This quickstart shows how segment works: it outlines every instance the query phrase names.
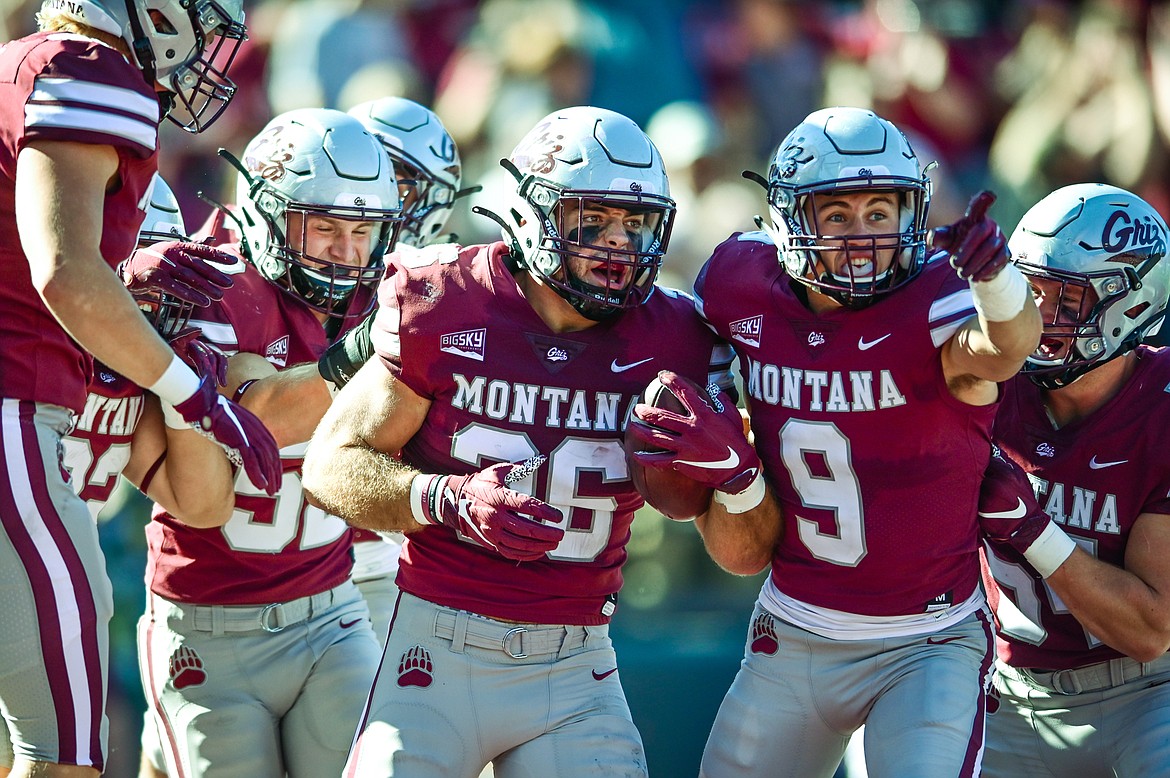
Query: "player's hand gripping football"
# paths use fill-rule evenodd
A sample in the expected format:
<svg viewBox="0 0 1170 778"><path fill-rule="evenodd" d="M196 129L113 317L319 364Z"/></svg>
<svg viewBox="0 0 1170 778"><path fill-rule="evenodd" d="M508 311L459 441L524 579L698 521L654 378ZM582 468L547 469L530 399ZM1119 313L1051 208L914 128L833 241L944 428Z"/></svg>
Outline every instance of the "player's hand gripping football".
<svg viewBox="0 0 1170 778"><path fill-rule="evenodd" d="M531 475L544 461L546 457L538 456L519 464L501 463L469 475L419 475L419 479L426 479L420 488L421 508L423 523L444 524L455 529L463 536L510 559L518 561L534 561L555 549L564 536L564 530L555 525L562 517L558 510L536 498L511 489L509 485Z"/></svg>
<svg viewBox="0 0 1170 778"><path fill-rule="evenodd" d="M166 241L138 249L119 265L119 274L123 283L132 294L164 293L199 307L205 307L223 298L224 291L232 286L234 280L215 265L231 266L237 263L236 257L208 245L182 241Z"/></svg>
<svg viewBox="0 0 1170 778"><path fill-rule="evenodd" d="M997 197L991 192L984 190L975 195L971 200L964 216L953 224L936 228L932 231L931 240L933 246L947 251L950 255L950 263L962 279L972 282L985 282L996 276L1007 264L1010 258L1006 239L998 224L986 214Z"/></svg>
<svg viewBox="0 0 1170 778"><path fill-rule="evenodd" d="M274 497L281 483L282 467L277 444L263 423L250 412L216 392L216 376L203 374L196 392L185 401L175 404L174 408L196 431L218 443L223 449L232 463L243 467L252 484Z"/></svg>
<svg viewBox="0 0 1170 778"><path fill-rule="evenodd" d="M725 493L738 494L749 487L760 472L760 461L753 447L743 434L743 417L731 399L712 385L704 392L672 371L661 371L657 379L675 395L687 411L687 416L640 402L635 407L626 432L639 442L658 451L632 451L631 456L645 467L674 469L693 480Z"/></svg>

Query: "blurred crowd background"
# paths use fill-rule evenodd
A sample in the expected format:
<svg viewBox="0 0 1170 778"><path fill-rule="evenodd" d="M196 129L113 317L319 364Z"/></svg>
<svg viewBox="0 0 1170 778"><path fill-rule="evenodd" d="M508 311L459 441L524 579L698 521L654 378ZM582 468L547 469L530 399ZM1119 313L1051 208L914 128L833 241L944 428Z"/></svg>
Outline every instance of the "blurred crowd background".
<svg viewBox="0 0 1170 778"><path fill-rule="evenodd" d="M274 113L309 105L341 108L391 93L431 105L448 127L462 151L465 186L482 185L448 224L465 244L497 239L499 231L467 206L496 201L507 179L498 162L539 118L558 107L590 103L623 112L644 127L663 153L679 214L663 274L665 283L686 289L714 245L767 212L762 189L740 176L746 168L764 173L776 144L810 111L829 105L868 106L906 131L923 161L936 160L932 223L957 219L972 193L988 187L1000 197L991 212L1009 234L1027 207L1058 186L1089 180L1111 183L1134 191L1170 216L1170 3L1146 0L485 0L252 0L245 3L250 37L231 74L241 91L212 130L193 137L164 124L161 171L180 198L189 227L199 225L211 210L204 199L234 202L234 171L215 153L220 146L237 154ZM738 665L752 602L762 578L733 579L710 564L693 529L646 510L637 519L614 633L625 687L643 733L653 775L693 775L715 710ZM102 530L118 598L115 630L110 776L133 775L142 700L135 664L134 623L143 607L143 523L149 514L136 494L125 492L109 508ZM0 0L6 40L32 32L38 1Z"/></svg>

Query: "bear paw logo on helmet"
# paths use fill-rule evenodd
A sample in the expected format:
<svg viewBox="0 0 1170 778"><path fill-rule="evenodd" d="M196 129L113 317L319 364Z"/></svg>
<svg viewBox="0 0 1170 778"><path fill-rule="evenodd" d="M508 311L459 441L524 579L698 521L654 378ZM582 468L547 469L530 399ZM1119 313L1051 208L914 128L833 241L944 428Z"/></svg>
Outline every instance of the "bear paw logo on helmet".
<svg viewBox="0 0 1170 778"><path fill-rule="evenodd" d="M813 159L813 155L806 152L801 143L804 139L800 137L797 142L787 147L783 153L778 168L778 173L781 178L791 178L796 175L799 165L807 163Z"/></svg>

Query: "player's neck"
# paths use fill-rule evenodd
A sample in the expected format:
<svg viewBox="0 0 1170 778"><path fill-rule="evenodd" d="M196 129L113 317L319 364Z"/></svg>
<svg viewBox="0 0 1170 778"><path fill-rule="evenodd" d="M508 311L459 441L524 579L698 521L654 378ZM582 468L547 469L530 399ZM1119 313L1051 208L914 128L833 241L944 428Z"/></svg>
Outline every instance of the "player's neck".
<svg viewBox="0 0 1170 778"><path fill-rule="evenodd" d="M1092 414L1109 402L1126 384L1137 365L1137 352L1130 352L1083 375L1067 387L1043 392L1045 408L1054 427L1058 429Z"/></svg>
<svg viewBox="0 0 1170 778"><path fill-rule="evenodd" d="M590 328L598 323L583 316L553 289L541 283L528 272L521 270L514 275L521 292L537 314L551 331L559 333L579 331Z"/></svg>
<svg viewBox="0 0 1170 778"><path fill-rule="evenodd" d="M798 286L806 290L806 305L814 314L821 315L827 312L836 310L843 307L839 301L832 297L812 289L807 288L802 285L793 285Z"/></svg>

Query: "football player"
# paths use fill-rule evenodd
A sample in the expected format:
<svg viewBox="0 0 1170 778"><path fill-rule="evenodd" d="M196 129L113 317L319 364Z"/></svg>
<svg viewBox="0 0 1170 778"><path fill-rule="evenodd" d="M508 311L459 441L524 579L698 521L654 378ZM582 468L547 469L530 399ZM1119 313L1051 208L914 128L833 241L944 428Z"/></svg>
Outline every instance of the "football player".
<svg viewBox="0 0 1170 778"><path fill-rule="evenodd" d="M0 515L0 585L8 613L0 639L0 702L14 737L15 775L94 776L103 768L106 745L105 703L111 594L92 517L68 483L61 461L61 439L84 408L92 356L170 404L187 425L195 424L212 437L265 488L275 485L280 466L274 443L258 424L249 430L247 413L218 397L210 377L199 378L152 328L111 269L132 252L157 164L158 123L164 114L194 133L207 127L235 91L225 72L245 32L240 0L188 2L103 0L47 0L37 18L41 31L0 48L0 124L5 128L0 157L3 185L0 205L0 426L5 462Z"/></svg>
<svg viewBox="0 0 1170 778"><path fill-rule="evenodd" d="M95 361L84 409L63 441L63 465L69 473L70 483L87 505L96 522L121 476L195 526L226 522L231 510L233 474L221 448L181 421L172 426L163 422L176 417L173 410L164 411L157 398ZM183 326L195 305L206 304L230 285L231 279L206 262L224 258L209 247L177 243L185 239L178 205L168 185L156 174L137 246L171 258L148 277L133 279L136 299L174 349L201 375L226 369L225 358L191 336L195 332ZM14 759L7 726L0 728L0 775L7 775ZM160 299L167 299L166 309L177 316L158 315ZM118 267L124 274L133 264L133 256Z"/></svg>
<svg viewBox="0 0 1170 778"><path fill-rule="evenodd" d="M95 522L112 493L121 474L152 499L192 526L218 526L226 521L232 512L234 475L221 451L157 398L95 360L84 409L64 440L64 462L74 488L85 501ZM231 278L216 268L216 263L231 262L235 259L208 246L187 243L177 200L167 184L156 175L138 240L138 251L118 267L124 281L158 331L199 374L212 374L218 384L226 379L226 357L193 337L197 331L185 325L194 309L208 305L231 285ZM150 273L137 274L138 259L149 256Z"/></svg>
<svg viewBox="0 0 1170 778"><path fill-rule="evenodd" d="M654 286L675 213L661 157L640 128L625 116L590 106L556 111L540 121L502 163L516 178L515 194L496 217L506 241L465 247L444 243L391 257L371 337L377 352L341 391L315 433L305 458L305 487L315 502L358 527L407 533L398 579L400 592L382 663L346 770L349 775L475 776L490 761L497 775L645 776L643 746L622 691L607 625L616 605L633 512L642 502L628 477L620 436L629 408L660 369L669 367L704 385L717 374L729 385L729 353L695 315L690 297ZM710 426L744 435L734 402Z"/></svg>
<svg viewBox="0 0 1170 778"><path fill-rule="evenodd" d="M1043 337L1018 377L1008 383L995 425L996 442L1027 471L1043 509L1059 526L1050 542L1060 553L1043 564L1022 556L1011 538L989 542L985 570L996 618L998 657L995 685L999 703L989 708L984 776L1149 776L1170 774L1170 520L1170 469L1165 465L1164 432L1170 422L1170 352L1141 345L1146 336L1157 331L1165 315L1170 285L1166 222L1147 202L1127 191L1103 184L1077 184L1054 191L1026 213L1008 242L1015 263L1030 282L1043 318ZM1016 494L991 512L1002 517L1017 508Z"/></svg>
<svg viewBox="0 0 1170 778"><path fill-rule="evenodd" d="M764 479L738 492L716 491L709 511L696 522L714 560L732 573L751 574L772 565L748 628L743 664L716 716L700 769L705 776L832 776L852 732L864 724L865 760L874 774L907 776L975 776L982 751L985 689L992 662L990 617L980 583L976 508L1001 381L1014 374L1037 343L1041 320L1023 277L1008 261L1005 238L986 211L993 196L978 194L961 222L935 231L933 246L947 250L928 256L927 221L931 186L908 140L894 125L865 109L838 107L813 112L780 143L765 182L773 223L763 231L735 234L717 248L695 281L697 304L706 321L736 348ZM631 433L674 451L674 467L699 479L723 463L697 453L687 430L662 433L652 408L636 408ZM657 454L644 458L647 465L670 466Z"/></svg>
<svg viewBox="0 0 1170 778"><path fill-rule="evenodd" d="M379 142L353 117L335 110L303 109L278 115L248 144L238 164L237 204L242 242L220 247L239 256L232 287L195 320L205 337L230 356L227 390L262 419L281 445L284 468L279 494L269 498L243 475L236 482L235 512L224 526L212 529L190 528L159 509L148 527L148 610L139 623L139 662L170 775L326 776L340 775L379 656L364 600L351 579L351 532L344 522L304 503L299 474L301 455L312 428L333 398L316 365L327 344L364 318L374 304L374 286L383 274L382 254L395 240L401 204L391 162Z"/></svg>
<svg viewBox="0 0 1170 778"><path fill-rule="evenodd" d="M435 242L449 242L442 232L456 200L468 190L461 190L461 162L455 143L437 115L426 107L406 98L392 96L361 103L348 111L382 142L393 163L402 199L402 224L395 250L405 252ZM398 568L402 537L400 533L389 533L385 536L357 527L354 531L354 580L370 608L372 626L380 644L385 644L397 592L394 580ZM337 370L337 356L320 362L327 373L326 377L339 387L373 353L367 336L360 340L362 347L357 364L347 360L344 371ZM365 322L367 334L372 319Z"/></svg>

